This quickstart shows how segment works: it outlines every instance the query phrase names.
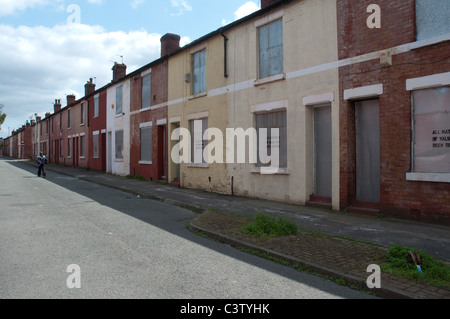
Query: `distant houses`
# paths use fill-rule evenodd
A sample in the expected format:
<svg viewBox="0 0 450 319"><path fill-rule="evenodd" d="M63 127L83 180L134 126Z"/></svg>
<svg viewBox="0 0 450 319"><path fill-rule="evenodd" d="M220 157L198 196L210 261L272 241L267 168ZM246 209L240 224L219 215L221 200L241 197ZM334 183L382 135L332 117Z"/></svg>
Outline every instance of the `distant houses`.
<svg viewBox="0 0 450 319"><path fill-rule="evenodd" d="M177 186L233 195L253 197L373 215L385 215L449 224L450 218L450 28L445 19L450 13L448 1L407 0L400 3L384 0L377 1L379 15L369 10L370 2L303 0L262 1L261 10L212 32L181 48L179 35L168 33L162 37L160 58L127 75L127 65L114 63L112 82L96 90L91 78L85 85L85 96L79 99L68 95L65 108L56 99L54 113L27 123L4 141L3 155L18 158L34 158L41 150L56 164L97 170L112 174L138 176L155 181L164 181Z"/></svg>

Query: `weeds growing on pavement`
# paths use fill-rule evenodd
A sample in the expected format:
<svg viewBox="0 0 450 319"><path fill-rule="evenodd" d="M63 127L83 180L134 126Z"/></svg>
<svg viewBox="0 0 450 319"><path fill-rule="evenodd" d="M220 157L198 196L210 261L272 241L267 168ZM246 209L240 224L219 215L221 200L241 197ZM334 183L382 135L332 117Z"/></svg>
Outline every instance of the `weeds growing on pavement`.
<svg viewBox="0 0 450 319"><path fill-rule="evenodd" d="M137 176L127 175L126 178L129 179L133 179L141 181L146 181L145 177L141 176Z"/></svg>
<svg viewBox="0 0 450 319"><path fill-rule="evenodd" d="M268 238L278 237L283 236L296 235L298 232L298 228L296 224L291 221L281 217L275 218L265 215L263 213L259 213L253 218L253 222L238 229L240 232L257 237Z"/></svg>
<svg viewBox="0 0 450 319"><path fill-rule="evenodd" d="M418 250L396 244L390 247L387 253L387 263L382 265L381 266L382 271L393 275L407 278L419 282L426 282L432 285L440 287L450 287L450 267L437 259L432 257L426 253ZM421 269L423 276L422 276L417 267L408 261L408 251L416 252L422 261Z"/></svg>

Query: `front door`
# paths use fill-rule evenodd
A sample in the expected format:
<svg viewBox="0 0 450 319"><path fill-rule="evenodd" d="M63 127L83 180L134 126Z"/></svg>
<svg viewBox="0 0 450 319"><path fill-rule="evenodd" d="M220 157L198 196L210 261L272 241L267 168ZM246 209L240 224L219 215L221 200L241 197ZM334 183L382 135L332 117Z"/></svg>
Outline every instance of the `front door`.
<svg viewBox="0 0 450 319"><path fill-rule="evenodd" d="M315 107L314 110L314 166L315 190L314 195L327 198L332 198L332 133L331 106Z"/></svg>
<svg viewBox="0 0 450 319"><path fill-rule="evenodd" d="M356 200L366 202L380 203L380 129L379 106L379 99L356 102L355 107L356 149Z"/></svg>

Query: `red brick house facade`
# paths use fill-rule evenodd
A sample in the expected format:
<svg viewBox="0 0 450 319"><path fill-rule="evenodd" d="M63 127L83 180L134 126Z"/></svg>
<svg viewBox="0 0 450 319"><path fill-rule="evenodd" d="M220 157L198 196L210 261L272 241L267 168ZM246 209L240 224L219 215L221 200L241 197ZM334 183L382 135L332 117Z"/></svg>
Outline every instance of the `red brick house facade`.
<svg viewBox="0 0 450 319"><path fill-rule="evenodd" d="M89 160L88 167L91 169L106 172L106 100L107 102L106 94L106 90L99 90L99 91L91 94L87 99L89 107L88 123L89 127L89 137L88 141L89 145L89 153L88 151Z"/></svg>
<svg viewBox="0 0 450 319"><path fill-rule="evenodd" d="M418 0L394 1L378 0L381 26L370 28L372 18L377 19L368 8L373 1L345 1L338 1L339 60L343 66L339 69L340 85L340 147L341 151L340 170L340 195L341 209L446 223L450 223L450 144L437 150L435 140L450 140L450 120L447 126L442 124L442 115L422 121L416 94L439 95L435 98L429 97L428 103L430 108L437 104L445 104L445 109L450 110L450 37L444 21L432 20L433 12L424 12ZM434 159L441 167L435 171L430 161ZM428 156L423 152L419 154L419 147L428 147ZM432 33L428 36L424 34L427 27ZM443 25L444 31L433 26ZM426 10L440 10L430 6Z"/></svg>
<svg viewBox="0 0 450 319"><path fill-rule="evenodd" d="M131 111L130 122L130 175L142 177L148 180L162 180L167 181L168 157L168 104L168 55L179 48L180 36L172 34L167 34L161 38L161 58L138 70L129 75L131 79L130 96Z"/></svg>

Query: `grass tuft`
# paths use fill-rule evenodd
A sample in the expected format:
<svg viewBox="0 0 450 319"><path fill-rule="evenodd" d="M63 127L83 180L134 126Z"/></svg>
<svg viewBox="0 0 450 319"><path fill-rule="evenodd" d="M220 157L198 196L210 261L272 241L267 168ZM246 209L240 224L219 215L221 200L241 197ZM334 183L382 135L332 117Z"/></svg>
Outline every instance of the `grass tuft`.
<svg viewBox="0 0 450 319"><path fill-rule="evenodd" d="M435 286L442 287L450 287L450 267L437 259L432 257L426 253L421 251L396 244L390 247L387 253L387 263L381 265L382 271L398 276L404 277L419 282L427 282ZM424 276L421 275L416 266L408 261L408 251L417 252L422 261L421 269Z"/></svg>
<svg viewBox="0 0 450 319"><path fill-rule="evenodd" d="M259 213L253 218L253 222L238 229L240 232L246 234L262 238L271 238L284 236L295 235L298 233L298 229L297 225L293 222L284 218L279 217L277 218L273 218L263 214L264 213Z"/></svg>

